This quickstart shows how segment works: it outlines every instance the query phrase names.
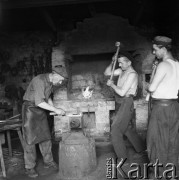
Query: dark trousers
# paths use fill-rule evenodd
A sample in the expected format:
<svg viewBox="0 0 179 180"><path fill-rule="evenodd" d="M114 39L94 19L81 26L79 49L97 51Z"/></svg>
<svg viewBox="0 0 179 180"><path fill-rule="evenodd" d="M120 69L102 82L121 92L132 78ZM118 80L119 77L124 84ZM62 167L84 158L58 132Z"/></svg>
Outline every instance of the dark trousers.
<svg viewBox="0 0 179 180"><path fill-rule="evenodd" d="M124 136L125 135L134 147L137 153L138 152L144 151L146 148L146 146L144 142L141 138L137 133L136 131L132 129L129 125L132 119L134 113L134 109L133 98L131 97L125 97L123 98L115 100L117 101L116 108L116 114L111 128L112 143L116 154L119 159L124 158L122 159L127 158L127 152L125 143L123 138Z"/></svg>
<svg viewBox="0 0 179 180"><path fill-rule="evenodd" d="M25 168L28 169L34 168L36 164L36 145L28 145L24 140L24 156ZM40 151L42 155L44 163L46 163L47 164L52 162L53 161L52 148L52 144L51 140L49 140L42 142L38 143Z"/></svg>
<svg viewBox="0 0 179 180"><path fill-rule="evenodd" d="M178 164L178 159L179 151L178 147L179 129L179 105L177 101L172 102L168 102L168 105L165 103L158 101L159 102L153 104L149 124L147 135L147 147L149 159L151 163L155 163L158 158L159 162L163 164L164 168L160 168L158 172L160 176L164 170L167 163L173 163L176 167Z"/></svg>

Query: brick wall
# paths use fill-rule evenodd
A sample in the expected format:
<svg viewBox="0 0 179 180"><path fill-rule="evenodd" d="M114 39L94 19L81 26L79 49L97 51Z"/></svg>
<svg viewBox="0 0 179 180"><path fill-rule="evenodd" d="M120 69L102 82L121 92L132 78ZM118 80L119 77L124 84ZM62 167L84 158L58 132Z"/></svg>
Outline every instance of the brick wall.
<svg viewBox="0 0 179 180"><path fill-rule="evenodd" d="M0 84L0 97L3 96L4 87L8 85L12 85L12 84L18 87L22 87L25 90L29 83L32 78L36 75L42 73L47 72L50 67L51 62L51 58L49 54L51 55L51 45L52 47L51 38L52 38L51 34L43 32L20 32L16 33L6 34L0 42L0 60L1 76L5 77L5 81L4 82Z"/></svg>

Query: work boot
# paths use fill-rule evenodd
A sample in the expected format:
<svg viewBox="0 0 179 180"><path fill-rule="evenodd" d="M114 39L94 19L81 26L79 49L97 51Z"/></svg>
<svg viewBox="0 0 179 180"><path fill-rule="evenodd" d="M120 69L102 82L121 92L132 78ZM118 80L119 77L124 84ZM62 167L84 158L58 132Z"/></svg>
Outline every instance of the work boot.
<svg viewBox="0 0 179 180"><path fill-rule="evenodd" d="M56 170L58 169L58 165L53 161L49 163L44 163L44 168L54 168L52 169Z"/></svg>
<svg viewBox="0 0 179 180"><path fill-rule="evenodd" d="M34 168L30 168L32 169L26 169L26 172L25 172L28 176L32 178L36 178L38 175L38 174Z"/></svg>

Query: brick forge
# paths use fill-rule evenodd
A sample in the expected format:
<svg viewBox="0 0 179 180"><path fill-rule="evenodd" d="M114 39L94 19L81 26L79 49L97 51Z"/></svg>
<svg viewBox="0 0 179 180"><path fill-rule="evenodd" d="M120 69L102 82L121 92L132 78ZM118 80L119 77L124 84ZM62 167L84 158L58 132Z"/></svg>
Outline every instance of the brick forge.
<svg viewBox="0 0 179 180"><path fill-rule="evenodd" d="M52 67L60 64L66 67L68 72L73 72L69 76L69 82L68 87L57 88L54 92L53 102L56 107L64 109L68 114L75 114L82 113L83 130L86 135L93 136L97 136L104 137L105 135L109 135L110 131L110 117L111 111L115 111L115 103L113 99L109 96L105 97L102 93L102 89L101 84L106 84L106 83L103 77L102 70L99 73L98 70L91 72L89 69L96 68L99 62L95 61L95 65L89 61L89 63L83 61L82 63L74 64L74 63L69 67L67 67L65 62L66 60L65 54L60 47L53 48L52 57ZM54 116L54 126L55 138L61 137L62 133L70 131L70 120L68 116ZM87 100L83 98L81 89L90 86L94 91L92 98ZM108 64L102 64L105 68ZM71 71L67 68L74 69ZM74 70L77 73L73 73Z"/></svg>
<svg viewBox="0 0 179 180"><path fill-rule="evenodd" d="M102 75L106 67L108 66L111 59L116 50L115 41L120 41L123 45L121 48L121 52L130 52L133 58L133 65L139 75L139 91L140 96L136 98L141 98L145 92L144 80L144 74L150 74L152 64L154 57L151 51L151 41L137 32L135 28L131 26L127 20L120 17L107 14L100 14L100 16L85 19L84 21L76 24L76 29L68 33L63 42L56 47L53 48L52 55L52 67L59 64L64 65L67 60L69 60L70 64L68 72L72 74L69 77L69 87L66 89L60 90L55 94L54 101L57 107L64 106L68 111L71 107L74 111L78 106L83 115L85 122L94 121L95 123L90 126L90 133L100 135L110 131L110 111L115 109L114 99L109 100L108 96L109 88L103 88L106 82ZM147 104L142 99L136 101L136 125L141 124L140 128L146 127L147 117ZM88 86L93 88L96 94L93 95L92 99L86 101L81 96L81 89ZM60 122L59 117L55 117L55 131L58 132L62 125ZM62 101L66 103L66 106L62 105ZM107 97L103 96L106 91ZM93 108L93 111L88 110Z"/></svg>
<svg viewBox="0 0 179 180"><path fill-rule="evenodd" d="M110 133L110 111L115 109L115 102L112 100L101 99L98 99L94 100L68 100L64 101L54 100L54 104L56 107L65 109L68 113L76 114L81 113L83 113L83 121L85 121L85 124L88 124L83 130L86 134L87 135L95 137L104 136ZM54 119L54 123L55 137L59 137L64 132L70 131L69 122L70 124L69 118L66 116L55 116ZM93 121L95 123L91 126L90 124L93 123L89 121ZM94 113L95 116L91 116L91 113ZM87 115L84 114L88 113L87 114Z"/></svg>

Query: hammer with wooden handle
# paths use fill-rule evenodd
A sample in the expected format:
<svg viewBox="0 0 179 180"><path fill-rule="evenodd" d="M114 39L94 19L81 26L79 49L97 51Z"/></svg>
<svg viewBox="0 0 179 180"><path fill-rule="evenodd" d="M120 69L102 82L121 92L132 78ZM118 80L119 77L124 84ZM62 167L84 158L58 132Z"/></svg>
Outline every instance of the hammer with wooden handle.
<svg viewBox="0 0 179 180"><path fill-rule="evenodd" d="M153 67L153 69L150 80L150 85L153 80L156 70L158 63L159 62L154 62ZM150 93L147 93L146 97L146 101L149 101L150 97Z"/></svg>
<svg viewBox="0 0 179 180"><path fill-rule="evenodd" d="M115 60L114 60L111 74L110 79L111 81L113 79L114 73L115 68L118 57L120 46L120 42L116 42L115 45L117 48L115 55Z"/></svg>
<svg viewBox="0 0 179 180"><path fill-rule="evenodd" d="M147 93L146 100L147 102L148 100L148 120L149 118L151 113L152 107L151 97L151 93ZM157 68L158 62L158 61L155 61L153 65L153 69L150 81L150 85L152 82Z"/></svg>

